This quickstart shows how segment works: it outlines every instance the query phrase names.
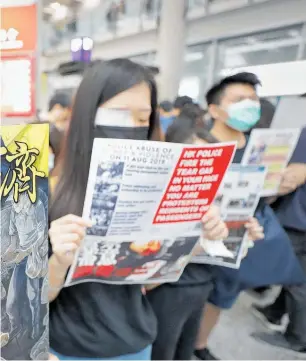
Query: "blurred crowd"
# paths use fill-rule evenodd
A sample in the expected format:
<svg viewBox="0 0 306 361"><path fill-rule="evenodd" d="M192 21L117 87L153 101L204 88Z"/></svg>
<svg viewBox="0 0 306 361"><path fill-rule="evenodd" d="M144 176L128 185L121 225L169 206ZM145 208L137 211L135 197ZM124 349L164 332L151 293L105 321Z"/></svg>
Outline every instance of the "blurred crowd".
<svg viewBox="0 0 306 361"><path fill-rule="evenodd" d="M238 142L234 163L240 163L253 128L270 128L275 111L275 105L267 99L259 98L257 91L260 81L253 73L240 73L221 79L208 90L203 107L188 96L178 96L174 101L166 99L157 104L157 87L153 76L148 69L127 59L118 59L98 63L87 72L73 99L65 93L56 93L50 101L48 112L39 120L50 122L50 156L49 160L51 193L50 220L52 224L50 232L51 249L49 262L50 302L50 354L59 359L130 359L181 360L196 357L202 360L219 359L209 350L209 336L218 323L222 311L233 307L241 292L248 291L260 299L276 285L282 289L275 302L265 307L252 306L252 311L267 328L267 332L254 331L252 335L257 341L306 357L306 265L306 128L302 129L297 146L283 175L278 195L272 199L262 198L254 216L249 225L249 235L254 244L237 272L216 266L189 264L176 284L162 284L145 290L139 286L114 286L102 284L85 283L67 288L62 288L66 273L72 262L74 254L84 236L85 221L81 217L88 175L92 143L95 137L106 138L110 133L106 125L96 123L97 110L101 108L130 110L133 117L133 127L142 127L143 140L193 144L219 143L233 141ZM202 221L205 237L212 240L226 237L226 227L217 210L213 207ZM119 13L124 13L126 4L122 1L111 6L107 15L110 26L115 23ZM131 139L127 129L113 123L112 138ZM150 12L150 0L146 5Z"/></svg>

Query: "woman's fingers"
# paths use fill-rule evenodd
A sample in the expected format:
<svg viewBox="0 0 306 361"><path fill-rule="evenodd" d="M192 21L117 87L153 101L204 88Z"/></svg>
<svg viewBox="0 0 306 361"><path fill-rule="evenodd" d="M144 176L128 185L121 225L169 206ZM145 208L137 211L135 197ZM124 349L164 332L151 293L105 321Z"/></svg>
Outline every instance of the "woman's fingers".
<svg viewBox="0 0 306 361"><path fill-rule="evenodd" d="M220 212L219 207L212 205L208 210L204 216L203 216L202 220L203 224L205 224L211 220L217 217L220 218Z"/></svg>
<svg viewBox="0 0 306 361"><path fill-rule="evenodd" d="M245 227L248 231L249 239L253 241L259 240L264 238L264 228L261 226L256 218L253 217L249 219L249 220L245 225Z"/></svg>
<svg viewBox="0 0 306 361"><path fill-rule="evenodd" d="M221 218L220 214L219 207L213 206L212 205L202 219L203 229L204 233L204 237L209 240L215 240L224 239L228 237L228 229L226 225Z"/></svg>
<svg viewBox="0 0 306 361"><path fill-rule="evenodd" d="M57 227L51 226L51 227L49 231L50 236L57 236L57 238L62 238L61 235L66 234L76 234L79 238L83 239L85 237L86 229L78 224L64 224L59 227Z"/></svg>
<svg viewBox="0 0 306 361"><path fill-rule="evenodd" d="M81 227L87 228L88 227L92 227L92 221L88 220L86 220L80 217L75 215L70 214L56 220L50 223L52 228L52 225L59 225L72 224L76 224L80 226Z"/></svg>
<svg viewBox="0 0 306 361"><path fill-rule="evenodd" d="M228 236L228 229L226 225L222 220L220 223L219 223L213 228L205 233L205 238L212 240L223 240L227 238Z"/></svg>
<svg viewBox="0 0 306 361"><path fill-rule="evenodd" d="M213 229L217 226L220 221L221 220L217 217L213 218L209 219L206 223L203 223L203 226L204 230L208 232L209 231Z"/></svg>
<svg viewBox="0 0 306 361"><path fill-rule="evenodd" d="M83 218L73 215L68 215L51 223L51 226L49 230L50 240L52 245L52 249L53 253L57 258L60 263L66 266L70 266L72 263L76 252L84 238L86 234L86 228L91 226L92 224L90 221L82 219Z"/></svg>

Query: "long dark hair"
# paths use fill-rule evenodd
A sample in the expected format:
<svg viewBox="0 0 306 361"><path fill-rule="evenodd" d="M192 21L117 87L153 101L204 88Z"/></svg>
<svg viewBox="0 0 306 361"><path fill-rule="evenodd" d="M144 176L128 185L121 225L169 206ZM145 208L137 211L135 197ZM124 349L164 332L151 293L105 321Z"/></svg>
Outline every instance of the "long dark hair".
<svg viewBox="0 0 306 361"><path fill-rule="evenodd" d="M151 92L151 112L148 138L158 140L159 126L156 115L157 103L157 91L155 82L151 74L146 68L127 59L115 59L109 61L99 62L87 70L76 94L72 111L72 115L65 146L63 158L63 165L60 180L56 188L53 200L50 209L50 221L57 219L69 213L75 214L80 216L82 212L89 170L94 134L94 123L98 107L118 94L129 89L145 81L149 85Z"/></svg>
<svg viewBox="0 0 306 361"><path fill-rule="evenodd" d="M209 143L216 143L217 139L210 134L203 121L199 122L199 112L192 110L186 108L184 112L182 111L180 115L176 118L168 128L166 133L165 140L166 142L179 143L192 143L195 137L197 137Z"/></svg>

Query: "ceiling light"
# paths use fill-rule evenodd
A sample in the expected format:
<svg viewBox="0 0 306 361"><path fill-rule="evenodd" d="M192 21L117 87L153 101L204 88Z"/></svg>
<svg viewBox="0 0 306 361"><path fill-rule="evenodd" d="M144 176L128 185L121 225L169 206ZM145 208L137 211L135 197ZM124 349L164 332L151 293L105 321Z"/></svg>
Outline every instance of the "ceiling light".
<svg viewBox="0 0 306 361"><path fill-rule="evenodd" d="M83 49L86 51L91 50L93 47L93 40L91 38L87 37L86 37L84 38L83 39Z"/></svg>
<svg viewBox="0 0 306 361"><path fill-rule="evenodd" d="M83 8L84 7L86 9L92 9L96 7L100 4L100 0L84 0Z"/></svg>
<svg viewBox="0 0 306 361"><path fill-rule="evenodd" d="M48 6L52 9L55 10L56 10L60 9L62 5L60 3L56 2L52 3Z"/></svg>
<svg viewBox="0 0 306 361"><path fill-rule="evenodd" d="M80 50L81 50L82 46L82 39L80 38L76 38L71 40L71 50L72 52L76 52Z"/></svg>
<svg viewBox="0 0 306 361"><path fill-rule="evenodd" d="M59 4L59 8L57 5L54 7L53 6L54 11L52 15L53 22L54 21L60 21L67 17L68 11L68 10L67 6L61 5ZM54 3L54 4L58 4L58 3Z"/></svg>

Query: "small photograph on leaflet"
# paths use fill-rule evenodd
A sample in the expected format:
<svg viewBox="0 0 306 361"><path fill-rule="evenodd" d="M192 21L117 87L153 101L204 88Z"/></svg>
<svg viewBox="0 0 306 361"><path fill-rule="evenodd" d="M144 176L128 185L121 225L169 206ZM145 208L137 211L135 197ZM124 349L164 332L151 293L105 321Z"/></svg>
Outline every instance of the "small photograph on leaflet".
<svg viewBox="0 0 306 361"><path fill-rule="evenodd" d="M111 139L95 139L93 149L83 212L83 217L92 220L93 226L89 229L70 269L65 286L90 281L118 284L169 282L176 281L186 265L202 232L201 219L213 201L234 154L236 147L236 143L211 144L200 146L154 142Z"/></svg>
<svg viewBox="0 0 306 361"><path fill-rule="evenodd" d="M122 284L132 284L139 283L141 284L159 282L173 282L177 281L190 259L190 255L199 238L198 236L190 236L172 239L154 240L145 241L140 240L132 242L130 241L117 242L113 241L94 241L90 238L86 238L78 258L76 266L71 281L75 282L98 281L104 281L105 283Z"/></svg>
<svg viewBox="0 0 306 361"><path fill-rule="evenodd" d="M197 248L196 254L191 261L195 263L211 264L223 266L231 268L239 268L244 252L247 240L247 234L245 224L254 214L260 198L261 191L264 185L266 174L266 167L262 166L244 166L236 164L232 164L226 174L214 202L220 208L222 217L226 223L229 230L229 235L227 239L218 241L209 241L202 239L199 241L201 248Z"/></svg>

